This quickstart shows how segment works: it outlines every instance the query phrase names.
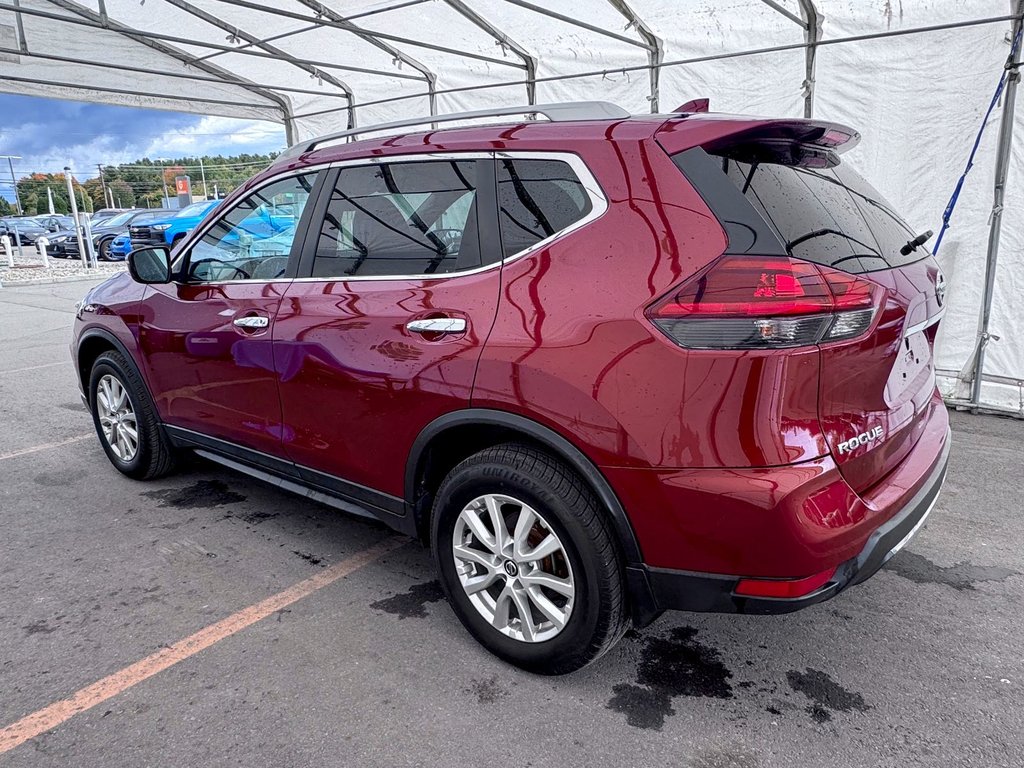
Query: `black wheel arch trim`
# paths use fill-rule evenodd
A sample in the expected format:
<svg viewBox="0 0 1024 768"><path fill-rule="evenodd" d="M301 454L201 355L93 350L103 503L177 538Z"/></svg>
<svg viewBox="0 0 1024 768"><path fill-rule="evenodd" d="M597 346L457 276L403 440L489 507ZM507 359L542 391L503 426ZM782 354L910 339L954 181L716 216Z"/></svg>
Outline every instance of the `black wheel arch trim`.
<svg viewBox="0 0 1024 768"><path fill-rule="evenodd" d="M468 425L491 425L521 432L552 450L554 454L583 476L610 514L626 565L642 564L642 553L633 528L619 499L604 476L590 459L570 441L550 428L524 416L494 409L469 408L442 415L424 427L413 443L407 463L404 488L407 503L414 509L417 502L416 481L424 454L431 441L450 428Z"/></svg>
<svg viewBox="0 0 1024 768"><path fill-rule="evenodd" d="M93 338L100 338L112 345L141 378L148 388L148 381L133 355L121 340L109 330L99 327L86 329L79 337L75 346L75 367L78 374L82 390L88 401L88 378L82 378L81 356L83 344Z"/></svg>

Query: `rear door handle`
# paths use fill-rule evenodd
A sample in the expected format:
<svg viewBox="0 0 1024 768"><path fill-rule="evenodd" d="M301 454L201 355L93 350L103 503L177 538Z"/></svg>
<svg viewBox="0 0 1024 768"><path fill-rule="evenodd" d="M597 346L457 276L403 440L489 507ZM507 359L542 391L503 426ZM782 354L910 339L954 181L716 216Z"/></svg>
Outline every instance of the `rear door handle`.
<svg viewBox="0 0 1024 768"><path fill-rule="evenodd" d="M466 331L467 325L466 320L462 318L451 318L445 317L441 318L432 318L409 321L405 327L410 331L416 333L461 333Z"/></svg>
<svg viewBox="0 0 1024 768"><path fill-rule="evenodd" d="M245 329L262 329L268 327L270 321L268 317L260 316L245 316L233 319L233 324L238 327Z"/></svg>

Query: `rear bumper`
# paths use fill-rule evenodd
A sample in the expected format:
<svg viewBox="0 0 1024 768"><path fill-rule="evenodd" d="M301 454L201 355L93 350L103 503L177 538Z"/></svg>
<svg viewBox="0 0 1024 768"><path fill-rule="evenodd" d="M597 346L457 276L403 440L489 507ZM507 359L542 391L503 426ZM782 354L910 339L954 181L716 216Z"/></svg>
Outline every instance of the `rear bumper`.
<svg viewBox="0 0 1024 768"><path fill-rule="evenodd" d="M950 446L948 428L943 447L925 480L914 495L894 514L872 532L858 554L840 563L828 583L810 594L796 598L756 598L735 594L741 577L699 573L640 565L628 569L629 584L633 595L644 595L643 602L651 602L637 613L641 618L645 615L652 617L664 610L680 610L759 614L778 614L791 612L830 599L848 587L868 579L909 542L924 523L936 502L946 475Z"/></svg>

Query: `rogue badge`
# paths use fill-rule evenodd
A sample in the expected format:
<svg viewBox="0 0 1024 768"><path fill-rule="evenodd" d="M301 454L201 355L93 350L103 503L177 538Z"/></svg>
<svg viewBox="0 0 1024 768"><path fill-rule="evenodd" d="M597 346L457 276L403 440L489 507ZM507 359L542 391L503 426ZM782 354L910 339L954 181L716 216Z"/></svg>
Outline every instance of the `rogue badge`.
<svg viewBox="0 0 1024 768"><path fill-rule="evenodd" d="M881 426L876 426L871 429L842 442L839 443L838 450L840 454L852 451L858 447L881 438L883 434L883 430Z"/></svg>

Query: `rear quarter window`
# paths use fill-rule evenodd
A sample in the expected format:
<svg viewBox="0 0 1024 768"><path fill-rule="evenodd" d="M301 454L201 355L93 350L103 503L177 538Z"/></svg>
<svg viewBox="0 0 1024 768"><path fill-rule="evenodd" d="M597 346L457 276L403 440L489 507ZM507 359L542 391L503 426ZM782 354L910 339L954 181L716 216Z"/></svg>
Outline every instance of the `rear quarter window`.
<svg viewBox="0 0 1024 768"><path fill-rule="evenodd" d="M525 159L499 159L497 169L499 220L504 256L510 256L532 247L539 242L564 230L585 217L592 210L592 203L583 185L569 164L560 160Z"/></svg>

